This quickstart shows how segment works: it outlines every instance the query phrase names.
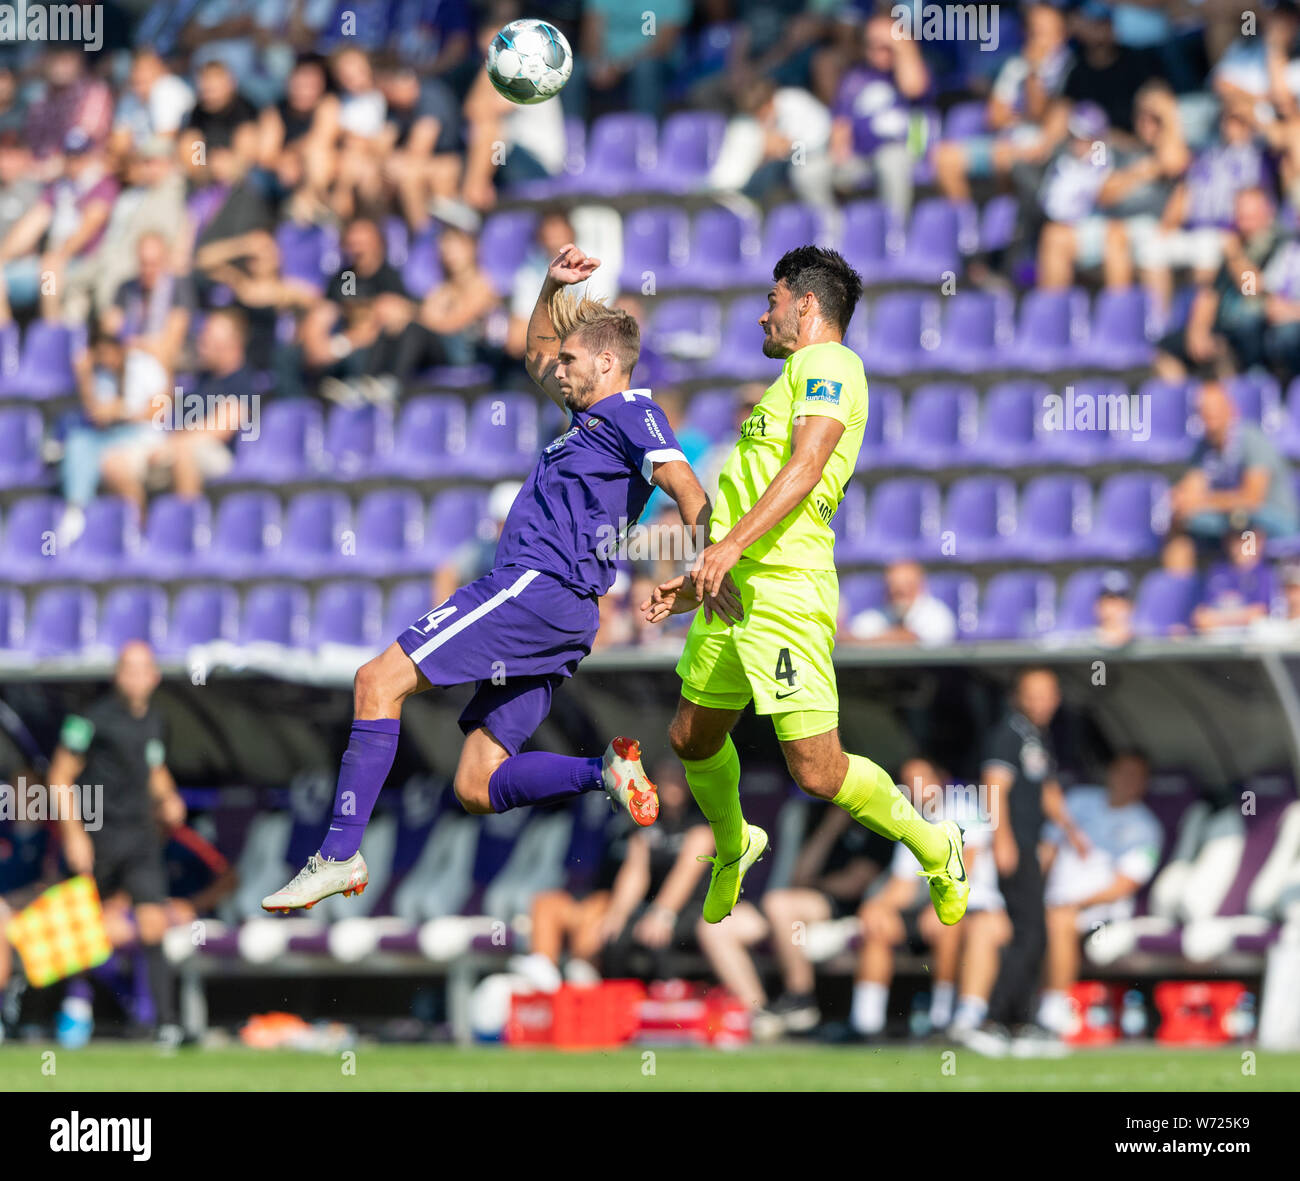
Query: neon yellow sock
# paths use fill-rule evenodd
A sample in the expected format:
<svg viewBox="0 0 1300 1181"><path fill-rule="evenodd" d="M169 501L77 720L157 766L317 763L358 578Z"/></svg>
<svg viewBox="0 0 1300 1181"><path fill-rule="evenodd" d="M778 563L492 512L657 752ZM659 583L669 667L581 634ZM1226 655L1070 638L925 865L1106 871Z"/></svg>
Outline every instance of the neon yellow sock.
<svg viewBox="0 0 1300 1181"><path fill-rule="evenodd" d="M870 759L848 753L849 769L844 781L832 802L846 811L859 823L891 839L901 840L926 870L941 868L946 862L949 850L948 839L938 826L930 823L917 813L907 796L900 792L889 775Z"/></svg>
<svg viewBox="0 0 1300 1181"><path fill-rule="evenodd" d="M740 761L732 739L728 735L721 749L712 758L696 761L683 760L687 782L698 805L709 823L714 835L717 854L724 864L739 858L744 851L747 840L747 827L742 814L739 795Z"/></svg>

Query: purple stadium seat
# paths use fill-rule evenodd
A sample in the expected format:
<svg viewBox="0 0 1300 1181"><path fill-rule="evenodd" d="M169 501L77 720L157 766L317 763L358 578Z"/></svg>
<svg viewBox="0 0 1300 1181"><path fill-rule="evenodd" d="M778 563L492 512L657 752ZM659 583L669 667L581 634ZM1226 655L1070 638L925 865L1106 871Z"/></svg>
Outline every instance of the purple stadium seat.
<svg viewBox="0 0 1300 1181"><path fill-rule="evenodd" d="M1191 614L1199 599L1201 581L1195 575L1181 576L1161 570L1155 570L1146 575L1139 585L1134 608L1134 627L1139 634L1149 636L1181 635L1189 633Z"/></svg>
<svg viewBox="0 0 1300 1181"><path fill-rule="evenodd" d="M1167 382L1157 377L1144 382L1136 392L1145 430L1112 431L1108 447L1114 454L1147 463L1164 463L1185 462L1190 458L1195 442L1189 431L1191 408L1189 404L1189 385L1185 382Z"/></svg>
<svg viewBox="0 0 1300 1181"><path fill-rule="evenodd" d="M381 599L380 590L370 582L345 581L327 584L316 594L309 641L314 648L329 643L371 648L378 647Z"/></svg>
<svg viewBox="0 0 1300 1181"><path fill-rule="evenodd" d="M868 200L857 200L845 206L842 212L841 251L846 259L856 268L866 283L875 282L888 277L894 255L902 251L904 235L891 224L891 217L882 202Z"/></svg>
<svg viewBox="0 0 1300 1181"><path fill-rule="evenodd" d="M868 387L868 405L869 409L862 447L857 462L857 471L866 471L890 462L890 453L903 429L904 415L902 394L896 386L869 380Z"/></svg>
<svg viewBox="0 0 1300 1181"><path fill-rule="evenodd" d="M883 607L886 601L884 582L882 575L872 573L862 573L848 576L840 584L841 613L846 620L850 621L856 616L866 611Z"/></svg>
<svg viewBox="0 0 1300 1181"><path fill-rule="evenodd" d="M1016 517L1016 492L1014 482L1006 477L975 475L956 480L949 488L945 500L940 529L942 541L947 548L940 547L939 556L949 556L959 562L979 562L998 559L1001 555L1007 538L1014 533Z"/></svg>
<svg viewBox="0 0 1300 1181"><path fill-rule="evenodd" d="M422 555L426 569L431 569L443 561L460 545L479 536L490 535L491 523L488 517L488 496L484 490L473 488L455 488L443 492L434 497L429 510Z"/></svg>
<svg viewBox="0 0 1300 1181"><path fill-rule="evenodd" d="M357 508L355 524L355 555L336 564L341 572L352 568L367 575L384 576L425 568L420 553L423 540L425 508L421 498L413 491L397 489L377 489L363 496Z"/></svg>
<svg viewBox="0 0 1300 1181"><path fill-rule="evenodd" d="M115 575L122 569L128 557L139 550L139 536L137 510L131 503L117 497L105 496L92 501L85 509L85 526L79 537L59 558L60 570L75 572L76 576L91 581Z"/></svg>
<svg viewBox="0 0 1300 1181"><path fill-rule="evenodd" d="M643 291L648 278L653 282L655 291L681 285L686 277L689 223L684 209L668 206L656 206L635 210L625 217L623 225L623 265L620 277L620 287L633 291Z"/></svg>
<svg viewBox="0 0 1300 1181"><path fill-rule="evenodd" d="M1078 361L1076 343L1086 322L1087 306L1086 296L1079 290L1035 290L1025 293L1019 308L1019 316L1015 338L1004 351L1005 360L1009 367L1044 372L1067 367Z"/></svg>
<svg viewBox="0 0 1300 1181"><path fill-rule="evenodd" d="M537 400L532 395L506 392L482 396L474 401L469 413L465 446L462 453L447 456L441 471L447 474L466 474L481 478L497 479L524 476L536 462L541 442L538 431L539 414Z"/></svg>
<svg viewBox="0 0 1300 1181"><path fill-rule="evenodd" d="M562 186L566 191L612 195L641 189L656 167L658 127L653 116L631 113L615 113L601 116L593 122L588 139L582 170L566 177Z"/></svg>
<svg viewBox="0 0 1300 1181"><path fill-rule="evenodd" d="M892 462L900 466L930 469L942 467L962 459L975 434L978 410L978 398L974 388L958 383L939 382L920 386L914 390L908 403L904 430L888 453Z"/></svg>
<svg viewBox="0 0 1300 1181"><path fill-rule="evenodd" d="M927 364L936 368L965 373L972 373L992 367L996 361L1000 339L1004 342L1009 333L1000 326L999 300L993 295L983 292L959 292L944 300L944 318L941 336L936 347L929 351Z"/></svg>
<svg viewBox="0 0 1300 1181"><path fill-rule="evenodd" d="M173 603L170 624L166 634L165 650L181 654L191 647L219 640L233 640L237 633L239 606L238 596L232 587L216 584L201 584L183 587L177 594Z"/></svg>
<svg viewBox="0 0 1300 1181"><path fill-rule="evenodd" d="M339 264L339 244L337 230L332 227L286 221L277 226L275 237L280 253L280 266L283 277L307 282L320 291L324 291L327 276L337 272Z"/></svg>
<svg viewBox="0 0 1300 1181"><path fill-rule="evenodd" d="M0 389L7 388L3 385L18 369L21 357L21 340L18 324L11 320L0 326Z"/></svg>
<svg viewBox="0 0 1300 1181"><path fill-rule="evenodd" d="M882 295L871 308L870 327L866 328L866 319L860 310L850 323L850 334L859 342L859 334L865 331L871 346L864 355L869 356L872 375L896 376L929 367L928 356L921 347L922 332L937 329L938 303L934 298L917 293L900 291ZM853 331L856 323L858 331Z"/></svg>
<svg viewBox="0 0 1300 1181"><path fill-rule="evenodd" d="M426 577L397 583L388 593L384 614L383 637L395 638L411 624L433 609L431 580Z"/></svg>
<svg viewBox="0 0 1300 1181"><path fill-rule="evenodd" d="M268 643L297 647L303 646L307 639L309 626L308 593L302 586L280 583L271 583L254 586L245 597L239 634L240 644Z"/></svg>
<svg viewBox="0 0 1300 1181"><path fill-rule="evenodd" d="M763 224L759 253L751 260L748 278L755 283L770 283L774 266L785 253L794 248L811 243L828 244L825 218L813 207L793 202L774 207L768 211Z"/></svg>
<svg viewBox="0 0 1300 1181"><path fill-rule="evenodd" d="M987 457L998 466L1014 466L1034 462L1040 453L1036 440L1036 423L1042 402L1052 392L1046 384L1031 380L1014 380L993 385L983 398L982 415L978 438L978 455Z"/></svg>
<svg viewBox="0 0 1300 1181"><path fill-rule="evenodd" d="M1138 472L1127 472L1111 476L1101 485L1093 513L1093 528L1082 540L1080 552L1112 561L1124 561L1156 554L1168 525L1167 483L1160 477Z"/></svg>
<svg viewBox="0 0 1300 1181"><path fill-rule="evenodd" d="M688 363L701 361L716 355L722 342L722 315L716 299L709 297L678 297L659 301L650 317L647 332L647 342L655 351L668 358Z"/></svg>
<svg viewBox="0 0 1300 1181"><path fill-rule="evenodd" d="M678 192L686 192L703 184L716 160L726 129L726 118L718 112L685 110L673 113L664 120L657 157L663 163L647 179L649 188Z"/></svg>
<svg viewBox="0 0 1300 1181"><path fill-rule="evenodd" d="M927 573L926 582L929 592L949 606L957 620L959 638L967 638L977 624L978 616L979 588L976 580L969 575L946 571Z"/></svg>
<svg viewBox="0 0 1300 1181"><path fill-rule="evenodd" d="M46 483L48 473L40 455L41 442L44 432L43 419L39 411L31 408L14 407L0 410L0 489L32 487Z"/></svg>
<svg viewBox="0 0 1300 1181"><path fill-rule="evenodd" d="M1254 371L1229 377L1225 385L1235 404L1241 419L1259 424L1266 433L1274 433L1280 428L1282 419L1281 394L1277 379L1267 373Z"/></svg>
<svg viewBox="0 0 1300 1181"><path fill-rule="evenodd" d="M988 133L987 104L980 100L971 100L956 103L949 108L944 119L943 137L947 140L965 140Z"/></svg>
<svg viewBox="0 0 1300 1181"><path fill-rule="evenodd" d="M774 379L779 371L780 363L763 355L762 348L764 337L757 320L767 311L766 296L741 296L732 301L726 312L721 347L715 356L701 363L699 367L704 375L746 380Z"/></svg>
<svg viewBox="0 0 1300 1181"><path fill-rule="evenodd" d="M1011 244L1015 237L1019 216L1019 208L1015 197L1009 194L1000 194L991 198L984 206L981 213L979 237L981 249L988 252L1004 249Z"/></svg>
<svg viewBox="0 0 1300 1181"><path fill-rule="evenodd" d="M9 653L21 649L25 628L25 611L23 593L15 588L0 588L0 650Z"/></svg>
<svg viewBox="0 0 1300 1181"><path fill-rule="evenodd" d="M53 576L55 572L56 552L54 546L55 527L59 519L62 504L56 498L47 496L32 496L15 502L7 512L3 541L0 545L0 565L6 581L24 583L40 581Z"/></svg>
<svg viewBox="0 0 1300 1181"><path fill-rule="evenodd" d="M961 253L958 245L961 237L962 212L957 203L940 198L929 198L918 203L913 211L903 252L889 266L892 275L914 281L938 283L945 272L959 272L961 268Z"/></svg>
<svg viewBox="0 0 1300 1181"><path fill-rule="evenodd" d="M416 299L421 299L443 279L438 250L438 231L436 227L427 230L410 243L405 263L400 269L403 283L409 293Z"/></svg>
<svg viewBox="0 0 1300 1181"><path fill-rule="evenodd" d="M235 460L227 479L263 483L276 483L298 476L319 465L323 439L322 417L319 405L307 398L272 402L262 413L258 439L239 438Z"/></svg>
<svg viewBox="0 0 1300 1181"><path fill-rule="evenodd" d="M208 502L202 499L190 500L169 494L156 497L150 504L142 541L138 551L127 558L126 569L130 574L162 579L177 577L186 573L209 543L211 532L211 514Z"/></svg>
<svg viewBox="0 0 1300 1181"><path fill-rule="evenodd" d="M538 218L536 213L530 210L512 210L495 213L485 219L479 236L478 257L497 291L506 297L510 295L516 270L527 255L532 245Z"/></svg>
<svg viewBox="0 0 1300 1181"><path fill-rule="evenodd" d="M1055 606L1055 585L1051 576L1032 571L1012 570L994 575L985 586L978 621L970 637L979 640L1031 639L1051 630Z"/></svg>
<svg viewBox="0 0 1300 1181"><path fill-rule="evenodd" d="M1054 631L1075 635L1090 632L1096 624L1095 603L1107 570L1103 568L1085 568L1074 572L1067 578L1061 590Z"/></svg>
<svg viewBox="0 0 1300 1181"><path fill-rule="evenodd" d="M1021 497L1017 531L1008 544L1008 552L1018 557L1043 561L1062 560L1077 552L1080 535L1086 532L1089 526L1091 494L1087 481L1079 476L1049 474L1034 478L1027 483Z"/></svg>
<svg viewBox="0 0 1300 1181"><path fill-rule="evenodd" d="M351 513L349 498L341 491L306 491L295 496L289 503L283 519L280 544L269 556L266 569L269 573L297 578L311 578L347 568L352 560L350 554L344 554L345 534Z"/></svg>
<svg viewBox="0 0 1300 1181"><path fill-rule="evenodd" d="M932 480L910 477L902 477L883 481L876 486L872 494L866 531L859 545L850 547L846 556L885 562L908 558L925 559L937 556L940 497L937 485Z"/></svg>
<svg viewBox="0 0 1300 1181"><path fill-rule="evenodd" d="M455 395L429 394L413 397L403 404L393 435L393 450L381 458L380 466L383 471L414 478L428 478L438 475L445 470L449 457L463 455L465 445L467 416L464 401Z"/></svg>
<svg viewBox="0 0 1300 1181"><path fill-rule="evenodd" d="M832 530L836 538L836 561L858 561L871 558L865 551L865 538L868 525L867 497L863 488L855 482L850 482L846 487L840 504L831 522Z"/></svg>
<svg viewBox="0 0 1300 1181"><path fill-rule="evenodd" d="M683 427L697 431L714 442L734 437L738 431L737 418L739 403L732 389L697 391L692 397L684 417Z"/></svg>
<svg viewBox="0 0 1300 1181"><path fill-rule="evenodd" d="M167 616L167 596L159 586L116 586L105 595L101 608L96 638L97 644L116 653L129 641L144 640L156 650L163 648Z"/></svg>
<svg viewBox="0 0 1300 1181"><path fill-rule="evenodd" d="M1038 460L1052 463L1085 465L1099 462L1110 448L1110 426L1114 423L1125 424L1131 422L1129 390L1121 380L1110 378L1083 378L1055 390L1051 402L1040 403L1036 419Z"/></svg>
<svg viewBox="0 0 1300 1181"><path fill-rule="evenodd" d="M11 374L0 376L0 393L42 399L58 397L74 393L76 389L76 380L72 365L73 354L85 337L84 328L74 330L63 324L37 319L27 326L17 369Z"/></svg>
<svg viewBox="0 0 1300 1181"><path fill-rule="evenodd" d="M324 468L341 479L349 479L369 471L391 451L392 431L392 414L390 408L372 405L348 406L338 405L331 411L326 428L322 460Z"/></svg>
<svg viewBox="0 0 1300 1181"><path fill-rule="evenodd" d="M216 511L210 546L195 558L193 565L198 572L218 578L244 578L260 575L267 567L267 560L279 545L281 512L278 500L272 493L260 491L242 491L231 494L221 501Z"/></svg>
<svg viewBox="0 0 1300 1181"><path fill-rule="evenodd" d="M95 618L94 594L86 587L50 587L38 593L32 606L25 638L25 648L38 658L54 658L76 654L90 645L94 641Z"/></svg>
<svg viewBox="0 0 1300 1181"><path fill-rule="evenodd" d="M749 260L757 256L759 245L758 227L755 220L730 209L711 207L697 213L692 224L689 257L689 274L691 283L699 287L718 288L732 285L751 270Z"/></svg>
<svg viewBox="0 0 1300 1181"><path fill-rule="evenodd" d="M1145 293L1140 287L1124 290L1105 289L1097 295L1090 334L1079 352L1086 363L1109 369L1126 369L1148 365L1153 355L1153 349L1145 335L1147 304Z"/></svg>
<svg viewBox="0 0 1300 1181"><path fill-rule="evenodd" d="M1285 404L1280 417L1277 436L1275 442L1287 457L1293 459L1300 458L1300 377L1290 383L1286 395Z"/></svg>

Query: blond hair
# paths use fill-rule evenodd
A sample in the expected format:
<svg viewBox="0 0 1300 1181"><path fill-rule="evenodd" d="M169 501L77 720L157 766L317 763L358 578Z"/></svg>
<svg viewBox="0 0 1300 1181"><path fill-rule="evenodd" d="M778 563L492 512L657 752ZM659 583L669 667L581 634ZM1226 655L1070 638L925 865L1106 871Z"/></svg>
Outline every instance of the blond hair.
<svg viewBox="0 0 1300 1181"><path fill-rule="evenodd" d="M625 311L609 307L603 299L579 298L567 291L559 291L551 298L549 310L552 323L561 341L571 336L580 337L588 349L597 354L606 351L612 352L625 372L630 374L639 358L640 344L639 326L635 318Z"/></svg>

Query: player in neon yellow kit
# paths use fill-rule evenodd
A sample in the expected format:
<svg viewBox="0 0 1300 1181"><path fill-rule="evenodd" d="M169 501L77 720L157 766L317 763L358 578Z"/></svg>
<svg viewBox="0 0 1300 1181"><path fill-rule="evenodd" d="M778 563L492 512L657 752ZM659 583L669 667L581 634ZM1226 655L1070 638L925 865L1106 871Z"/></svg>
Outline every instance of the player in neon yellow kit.
<svg viewBox="0 0 1300 1181"><path fill-rule="evenodd" d="M832 801L869 828L902 842L918 857L940 920L951 925L963 917L969 893L959 828L952 820L930 825L884 771L870 760L844 752L838 733L838 695L832 659L838 608L838 589L831 524L861 449L867 414L867 385L861 359L841 341L861 291L860 277L837 252L808 245L788 252L775 266L763 326L765 355L785 358L781 373L756 405L722 471L707 545L689 573L658 586L641 610L652 623L696 607L705 594L716 594L729 574L741 592L744 619L734 624L700 614L694 619L677 670L683 686L669 735L694 795L715 834L716 854L703 912L707 922L718 922L732 911L745 873L767 848L767 833L744 820L739 794L740 763L730 732L751 699L758 714L771 716L791 774L806 794Z"/></svg>

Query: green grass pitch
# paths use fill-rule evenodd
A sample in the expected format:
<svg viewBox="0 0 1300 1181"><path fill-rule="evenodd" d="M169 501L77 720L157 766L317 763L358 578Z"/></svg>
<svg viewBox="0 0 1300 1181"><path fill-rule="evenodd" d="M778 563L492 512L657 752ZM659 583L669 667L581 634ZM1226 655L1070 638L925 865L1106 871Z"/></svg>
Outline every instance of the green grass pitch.
<svg viewBox="0 0 1300 1181"><path fill-rule="evenodd" d="M75 1052L41 1044L0 1046L0 1091L265 1091L340 1092L357 1091L582 1090L626 1092L689 1090L743 1091L747 1090L982 1091L988 1090L1260 1092L1300 1090L1300 1054L1257 1053L1244 1060L1242 1048L1216 1050L1162 1049L1150 1045L1077 1052L1062 1060L987 1060L959 1048L947 1059L944 1046L827 1049L794 1045L730 1050L630 1048L614 1051L569 1053L484 1047L358 1045L354 1056L229 1048L186 1050L168 1057L149 1046L97 1044Z"/></svg>

